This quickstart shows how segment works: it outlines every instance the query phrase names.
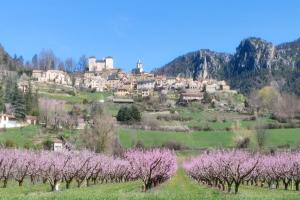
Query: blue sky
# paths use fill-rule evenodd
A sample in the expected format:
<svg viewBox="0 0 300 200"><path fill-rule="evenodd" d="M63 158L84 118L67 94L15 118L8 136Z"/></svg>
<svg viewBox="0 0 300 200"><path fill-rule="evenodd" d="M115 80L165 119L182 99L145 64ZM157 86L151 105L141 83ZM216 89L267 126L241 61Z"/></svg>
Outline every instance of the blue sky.
<svg viewBox="0 0 300 200"><path fill-rule="evenodd" d="M43 49L51 48L58 57L65 58L70 57L77 58L84 54L88 56L93 55L100 58L109 55L113 56L116 66L128 70L134 67L138 58L143 59L147 71L162 66L176 57L188 52L204 48L217 51L233 53L241 40L250 36L257 36L277 44L287 41L291 41L300 37L300 1L294 0L176 0L112 0L106 1L94 0L0 0L0 42L10 54L22 55L26 59L30 59L35 53L39 53Z"/></svg>

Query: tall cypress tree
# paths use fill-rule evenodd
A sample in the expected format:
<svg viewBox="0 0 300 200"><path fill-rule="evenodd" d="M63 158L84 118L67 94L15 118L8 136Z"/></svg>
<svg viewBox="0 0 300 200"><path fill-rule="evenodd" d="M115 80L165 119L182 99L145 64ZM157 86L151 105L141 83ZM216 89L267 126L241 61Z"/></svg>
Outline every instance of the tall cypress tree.
<svg viewBox="0 0 300 200"><path fill-rule="evenodd" d="M33 96L32 103L33 101L32 106L33 104L32 113L30 113L34 116L38 116L39 114L39 108L38 104L39 106L38 97L38 89L36 89L34 94Z"/></svg>
<svg viewBox="0 0 300 200"><path fill-rule="evenodd" d="M16 118L20 120L24 119L26 116L25 103L23 95L21 93L18 88L17 83L14 84L12 95L12 99L11 103L14 109L14 113Z"/></svg>
<svg viewBox="0 0 300 200"><path fill-rule="evenodd" d="M12 87L13 83L11 79L6 79L5 85L4 100L5 103L10 103L12 102L12 98L13 94L12 95L13 91L12 93Z"/></svg>
<svg viewBox="0 0 300 200"><path fill-rule="evenodd" d="M28 114L32 114L33 108L34 103L33 100L32 88L31 83L32 82L28 81L28 88L25 94L25 103L26 113Z"/></svg>
<svg viewBox="0 0 300 200"><path fill-rule="evenodd" d="M3 85L1 81L0 86L0 112L3 112L4 110L4 98Z"/></svg>

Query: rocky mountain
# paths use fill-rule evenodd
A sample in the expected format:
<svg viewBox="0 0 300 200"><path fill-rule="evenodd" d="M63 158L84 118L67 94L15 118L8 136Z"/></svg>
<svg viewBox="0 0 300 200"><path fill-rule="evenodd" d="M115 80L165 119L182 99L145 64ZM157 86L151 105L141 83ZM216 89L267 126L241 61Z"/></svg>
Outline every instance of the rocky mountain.
<svg viewBox="0 0 300 200"><path fill-rule="evenodd" d="M164 66L160 68L155 70L155 74L163 74L169 76L175 76L182 75L186 77L192 77L196 80L202 71L205 64L207 65L208 73L210 77L218 77L218 72L223 66L227 66L232 57L232 55L224 53L219 53L211 51L206 49L203 49L198 51L192 52L176 58L172 61Z"/></svg>
<svg viewBox="0 0 300 200"><path fill-rule="evenodd" d="M192 76L195 80L202 73L204 64L207 64L208 77L227 80L233 88L247 94L252 90L263 86L269 83L273 80L280 80L284 83L282 87L291 91L294 89L287 85L291 76L296 77L292 74L297 74L300 67L300 39L288 43L284 43L277 46L273 45L272 43L259 38L251 37L241 41L234 54L219 53L208 50L200 50L180 56L162 67L154 70L154 73L159 74L164 74L168 76L175 76L179 75Z"/></svg>

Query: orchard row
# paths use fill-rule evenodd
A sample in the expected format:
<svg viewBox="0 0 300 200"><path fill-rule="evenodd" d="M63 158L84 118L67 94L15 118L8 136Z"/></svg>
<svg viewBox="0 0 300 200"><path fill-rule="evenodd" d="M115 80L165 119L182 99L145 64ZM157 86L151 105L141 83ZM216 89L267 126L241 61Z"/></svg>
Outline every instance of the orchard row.
<svg viewBox="0 0 300 200"><path fill-rule="evenodd" d="M143 181L143 191L149 189L169 179L176 171L176 156L172 151L159 149L145 150L132 150L127 152L121 157L113 157L86 151L64 152L58 152L42 151L38 152L27 150L0 149L0 180L3 181L3 187L7 187L9 180L14 179L21 187L24 181L27 177L33 185L37 182L49 183L52 191L57 190L59 184L64 183L67 190L74 180L79 188L83 184L88 185L106 182L121 182L139 180Z"/></svg>
<svg viewBox="0 0 300 200"><path fill-rule="evenodd" d="M279 188L281 184L285 190L295 187L295 190L299 191L300 177L300 152L280 152L273 154L266 155L266 154L253 153L239 150L234 150L226 151L219 150L217 151L207 152L191 160L184 163L184 167L190 177L201 183L204 183L210 186L215 186L222 190L228 189L226 190L230 193L234 185L234 193L237 193L241 184L249 184L263 187L265 184L270 188Z"/></svg>

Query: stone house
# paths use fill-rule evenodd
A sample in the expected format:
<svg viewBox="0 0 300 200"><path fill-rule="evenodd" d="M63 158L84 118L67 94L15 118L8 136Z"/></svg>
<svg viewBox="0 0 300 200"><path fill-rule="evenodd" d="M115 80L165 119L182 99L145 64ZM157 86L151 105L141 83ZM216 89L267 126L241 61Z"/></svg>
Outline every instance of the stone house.
<svg viewBox="0 0 300 200"><path fill-rule="evenodd" d="M34 125L38 124L37 123L37 117L35 116L31 116L27 115L26 118L26 120L27 124Z"/></svg>
<svg viewBox="0 0 300 200"><path fill-rule="evenodd" d="M14 115L6 114L7 113L2 113L0 116L0 128L13 128L20 127L23 125L19 123L16 119Z"/></svg>
<svg viewBox="0 0 300 200"><path fill-rule="evenodd" d="M121 88L117 88L114 93L114 96L121 96L119 97L124 96L128 96L130 93L127 88L123 87L119 87Z"/></svg>
<svg viewBox="0 0 300 200"><path fill-rule="evenodd" d="M139 80L141 81L137 81L137 90L147 89L148 90L154 90L155 86L155 80Z"/></svg>
<svg viewBox="0 0 300 200"><path fill-rule="evenodd" d="M180 97L179 102L184 103L186 103L196 101L201 101L203 98L203 93L197 92L184 92L180 94Z"/></svg>
<svg viewBox="0 0 300 200"><path fill-rule="evenodd" d="M46 71L40 70L33 70L32 73L32 78L37 80L39 82L46 82L47 80Z"/></svg>

